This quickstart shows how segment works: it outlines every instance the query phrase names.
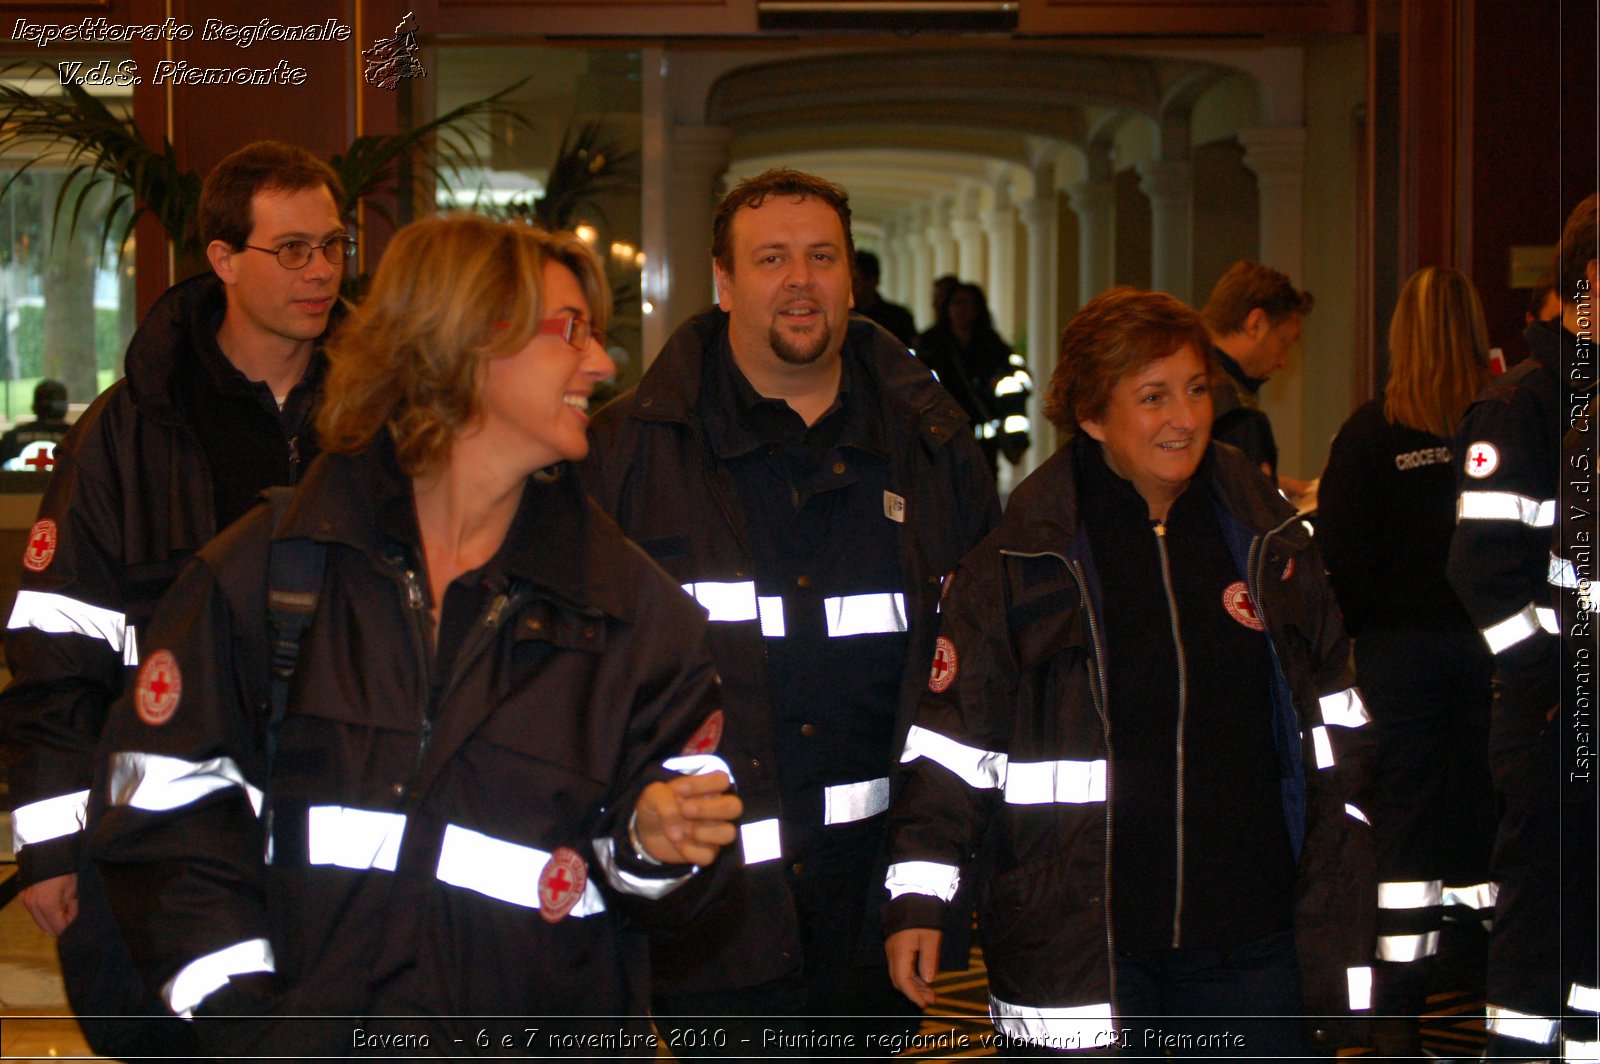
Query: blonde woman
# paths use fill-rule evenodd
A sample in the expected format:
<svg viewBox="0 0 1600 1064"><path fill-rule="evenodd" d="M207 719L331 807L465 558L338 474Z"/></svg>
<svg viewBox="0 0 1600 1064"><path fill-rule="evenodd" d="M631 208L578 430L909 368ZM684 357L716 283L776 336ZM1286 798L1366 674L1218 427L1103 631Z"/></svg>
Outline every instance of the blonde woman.
<svg viewBox="0 0 1600 1064"><path fill-rule="evenodd" d="M630 1017L601 1023L611 1052L649 1052L640 924L696 908L716 877L699 873L733 837L740 806L714 753L721 722L702 612L587 499L568 464L586 455L587 396L613 369L600 344L608 309L601 267L579 240L461 214L414 223L394 237L366 299L335 339L319 429L326 451L285 504L256 509L199 556L154 616L134 691L117 706L108 730L108 809L93 845L141 968L179 1016L219 1017L197 1028L209 1055L305 1056L382 1046L510 1048L536 1056L557 1054L525 1032L565 1016ZM286 651L281 617L262 618L269 603L293 607L278 561L309 543L323 570L297 604L311 622ZM367 1023L278 1022L294 1015L368 1017ZM288 661L294 671L285 692L269 678Z"/></svg>
<svg viewBox="0 0 1600 1064"><path fill-rule="evenodd" d="M1448 267L1426 267L1411 277L1400 294L1389 332L1390 372L1384 395L1358 408L1340 430L1321 481L1319 531L1331 579L1355 645L1357 679L1376 725L1379 754L1371 816L1379 846L1378 928L1375 1007L1390 1018L1376 1024L1379 1051L1408 1056L1420 1050L1415 1016L1421 1009L1448 910L1468 919L1447 925L1466 933L1493 912L1487 865L1494 823L1487 757L1491 659L1482 639L1446 579L1445 569L1456 512L1455 458L1451 443L1458 420L1489 377L1487 331L1478 297L1467 277Z"/></svg>

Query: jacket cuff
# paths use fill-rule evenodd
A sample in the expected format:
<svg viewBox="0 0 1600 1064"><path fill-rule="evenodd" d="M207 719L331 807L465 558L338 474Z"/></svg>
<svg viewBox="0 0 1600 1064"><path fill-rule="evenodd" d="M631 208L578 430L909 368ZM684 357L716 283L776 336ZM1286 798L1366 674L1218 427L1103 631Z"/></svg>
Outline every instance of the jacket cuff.
<svg viewBox="0 0 1600 1064"><path fill-rule="evenodd" d="M900 931L913 928L941 929L944 925L948 904L930 895L910 893L904 894L890 902L885 908L882 920L885 937Z"/></svg>
<svg viewBox="0 0 1600 1064"><path fill-rule="evenodd" d="M22 886L31 886L48 879L77 872L85 833L78 831L70 834L24 846L17 853L18 879Z"/></svg>

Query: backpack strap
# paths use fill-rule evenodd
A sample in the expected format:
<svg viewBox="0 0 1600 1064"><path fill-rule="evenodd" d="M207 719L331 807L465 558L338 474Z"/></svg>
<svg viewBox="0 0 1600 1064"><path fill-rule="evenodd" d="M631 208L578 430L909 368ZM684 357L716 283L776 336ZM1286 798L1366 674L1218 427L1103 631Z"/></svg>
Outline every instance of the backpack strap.
<svg viewBox="0 0 1600 1064"><path fill-rule="evenodd" d="M287 709L291 681L296 671L303 637L315 614L324 576L327 547L322 543L309 539L274 539L270 542L267 581L267 616L270 645L270 718L267 736L267 760L270 768L276 750L278 734ZM292 492L287 488L275 488L266 493L271 508L274 533L279 527Z"/></svg>

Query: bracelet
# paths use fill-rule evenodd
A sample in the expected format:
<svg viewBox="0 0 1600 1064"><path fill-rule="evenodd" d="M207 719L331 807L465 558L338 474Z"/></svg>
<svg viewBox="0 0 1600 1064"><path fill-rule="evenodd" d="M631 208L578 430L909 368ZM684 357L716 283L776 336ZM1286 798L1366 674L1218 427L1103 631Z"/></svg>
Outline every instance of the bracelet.
<svg viewBox="0 0 1600 1064"><path fill-rule="evenodd" d="M637 809L631 814L628 824L627 835L635 856L641 861L651 866L660 867L667 864L648 853L642 844L637 833Z"/></svg>

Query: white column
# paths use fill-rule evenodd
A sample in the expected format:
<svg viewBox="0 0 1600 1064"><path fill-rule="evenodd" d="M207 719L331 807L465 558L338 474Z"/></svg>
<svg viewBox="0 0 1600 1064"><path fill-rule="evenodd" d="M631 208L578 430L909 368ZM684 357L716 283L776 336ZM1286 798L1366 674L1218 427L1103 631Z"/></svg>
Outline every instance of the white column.
<svg viewBox="0 0 1600 1064"><path fill-rule="evenodd" d="M1141 191L1149 198L1152 215L1151 255L1153 288L1167 292L1186 302L1192 302L1193 240L1192 209L1193 200L1192 163L1175 160L1155 160L1138 166Z"/></svg>
<svg viewBox="0 0 1600 1064"><path fill-rule="evenodd" d="M1115 242L1115 192L1112 180L1091 180L1076 182L1068 190L1070 205L1078 219L1079 301L1080 306L1112 286L1114 278Z"/></svg>
<svg viewBox="0 0 1600 1064"><path fill-rule="evenodd" d="M1019 211L1007 201L980 216L987 242L987 275L984 282L996 330L1009 341L1015 342L1017 321L1016 308L1018 303L1015 265L1016 255L1015 245Z"/></svg>
<svg viewBox="0 0 1600 1064"><path fill-rule="evenodd" d="M907 245L912 257L912 277L913 291L908 304L912 309L920 331L933 325L931 292L934 264L933 247L927 236L927 218L925 209L917 209L912 211L909 231L906 237Z"/></svg>
<svg viewBox="0 0 1600 1064"><path fill-rule="evenodd" d="M1032 445L1025 461L1024 473L1035 468L1056 448L1055 429L1042 415L1042 395L1054 369L1059 341L1059 314L1056 297L1058 284L1059 212L1053 184L1053 168L1046 166L1042 174L1036 173L1036 196L1021 205L1020 214L1027 237L1027 358L1029 371L1035 380L1036 388L1030 411Z"/></svg>
<svg viewBox="0 0 1600 1064"><path fill-rule="evenodd" d="M957 245L958 260L954 271L963 279L986 287L987 267L984 241L986 237L981 222L975 218L959 218L952 221L951 230Z"/></svg>
<svg viewBox="0 0 1600 1064"><path fill-rule="evenodd" d="M671 159L669 228L668 286L665 312L670 329L715 301L710 255L711 225L716 206L715 183L727 168L731 130L725 127L678 125L671 130Z"/></svg>
<svg viewBox="0 0 1600 1064"><path fill-rule="evenodd" d="M957 247L949 224L951 213L949 200L940 200L932 204L926 234L932 253L932 270L935 277L957 272Z"/></svg>

